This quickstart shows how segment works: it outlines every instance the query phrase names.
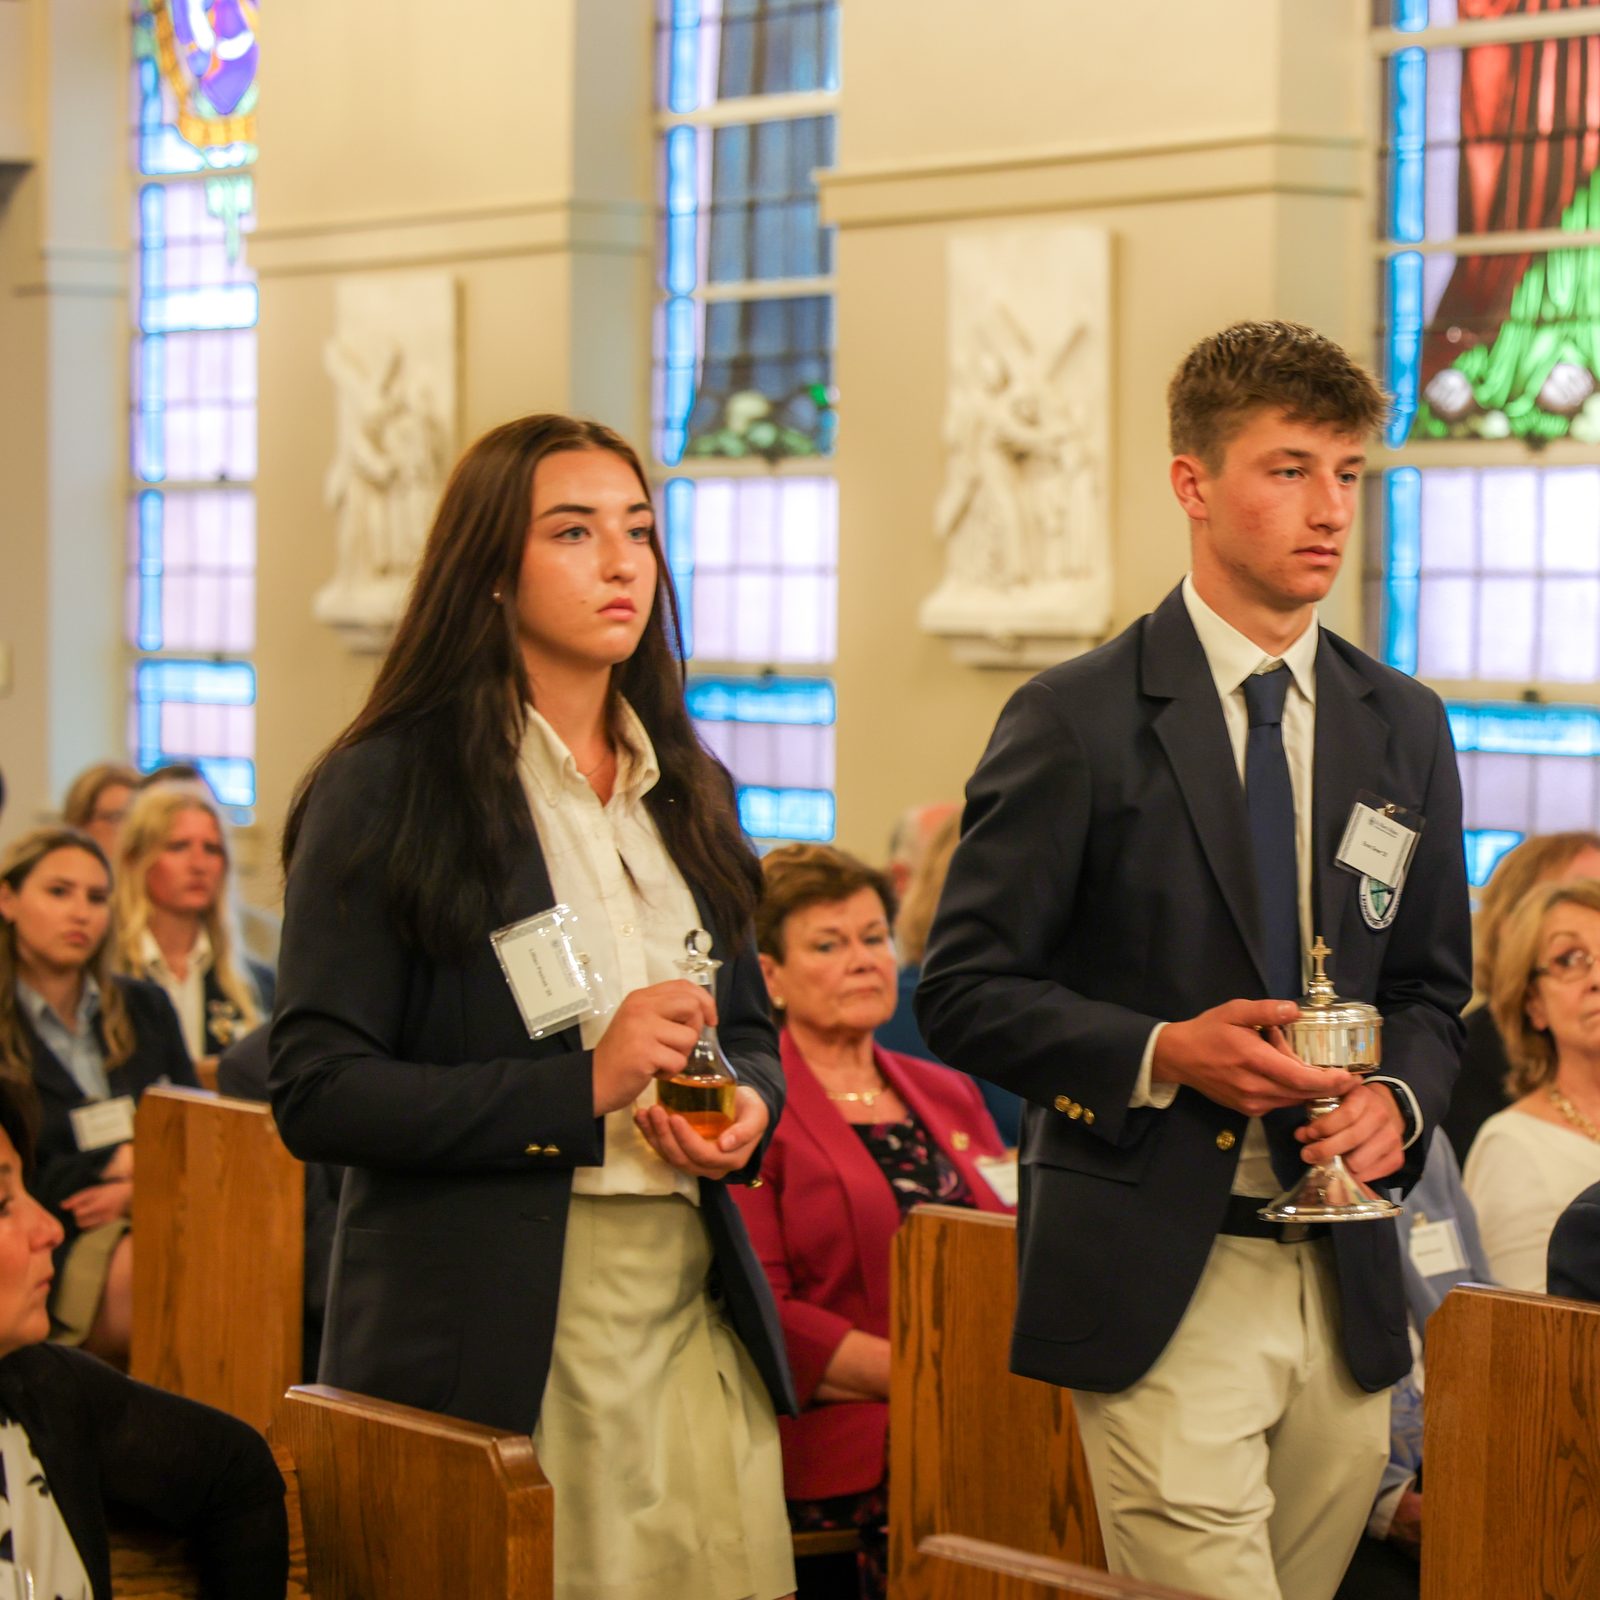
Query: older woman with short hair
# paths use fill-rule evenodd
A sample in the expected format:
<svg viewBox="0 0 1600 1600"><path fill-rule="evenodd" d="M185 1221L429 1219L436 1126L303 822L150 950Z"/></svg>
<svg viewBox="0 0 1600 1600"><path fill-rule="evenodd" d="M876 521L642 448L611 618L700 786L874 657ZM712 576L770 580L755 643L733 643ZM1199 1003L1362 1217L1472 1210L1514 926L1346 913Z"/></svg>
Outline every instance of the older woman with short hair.
<svg viewBox="0 0 1600 1600"><path fill-rule="evenodd" d="M895 903L887 877L843 852L823 845L792 845L773 850L762 863L766 889L756 917L757 944L771 1002L782 1023L781 1054L790 1098L763 1168L763 1185L735 1194L778 1303L802 1414L779 1422L791 1521L797 1530L856 1525L863 1531L863 1592L882 1593L889 1358L889 1257L892 1238L907 1211L925 1200L995 1211L1008 1209L984 1177L979 1158L1000 1158L1005 1150L974 1081L945 1067L883 1050L872 1037L896 1006L897 962L890 929Z"/></svg>
<svg viewBox="0 0 1600 1600"><path fill-rule="evenodd" d="M1600 1175L1600 882L1586 879L1535 887L1518 903L1503 927L1488 1000L1511 1062L1511 1106L1484 1122L1465 1165L1465 1187L1475 1209L1491 1272L1506 1287L1541 1292L1546 1289L1546 1253L1553 1225L1568 1204Z"/></svg>

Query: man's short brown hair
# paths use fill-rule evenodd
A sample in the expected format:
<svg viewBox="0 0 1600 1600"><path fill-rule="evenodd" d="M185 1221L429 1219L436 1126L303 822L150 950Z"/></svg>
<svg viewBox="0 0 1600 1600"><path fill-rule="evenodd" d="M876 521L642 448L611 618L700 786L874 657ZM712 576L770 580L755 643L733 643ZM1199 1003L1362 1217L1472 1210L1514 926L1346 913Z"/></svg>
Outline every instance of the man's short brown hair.
<svg viewBox="0 0 1600 1600"><path fill-rule="evenodd" d="M1375 379L1337 344L1306 326L1281 321L1239 322L1201 341L1186 355L1170 382L1168 394L1171 453L1198 456L1212 471L1219 467L1224 449L1252 414L1265 410L1279 411L1292 421L1324 426L1363 438L1382 425L1389 406Z"/></svg>

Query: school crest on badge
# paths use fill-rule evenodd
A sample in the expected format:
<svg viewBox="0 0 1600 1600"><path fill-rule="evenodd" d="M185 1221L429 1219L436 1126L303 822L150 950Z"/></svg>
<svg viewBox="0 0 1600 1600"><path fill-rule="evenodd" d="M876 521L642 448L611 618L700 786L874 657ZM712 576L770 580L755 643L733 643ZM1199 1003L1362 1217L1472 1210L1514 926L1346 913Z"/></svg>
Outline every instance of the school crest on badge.
<svg viewBox="0 0 1600 1600"><path fill-rule="evenodd" d="M1358 898L1363 919L1370 929L1380 931L1391 925L1397 913L1400 896L1400 889L1381 884L1366 874L1361 874L1359 881Z"/></svg>

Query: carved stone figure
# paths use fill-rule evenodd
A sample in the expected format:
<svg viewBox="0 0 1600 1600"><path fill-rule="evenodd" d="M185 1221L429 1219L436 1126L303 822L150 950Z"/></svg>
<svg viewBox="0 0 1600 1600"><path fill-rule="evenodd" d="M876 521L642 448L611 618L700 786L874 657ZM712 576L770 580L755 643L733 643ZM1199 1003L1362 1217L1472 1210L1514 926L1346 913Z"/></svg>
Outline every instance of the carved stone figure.
<svg viewBox="0 0 1600 1600"><path fill-rule="evenodd" d="M1108 429L1109 238L1103 231L1043 225L956 238L949 247L950 371L945 430L948 471L935 510L935 531L945 547L945 578L921 610L923 628L948 638L960 659L990 665L1042 665L1077 652L1102 637L1110 621L1111 576L1107 495Z"/></svg>
<svg viewBox="0 0 1600 1600"><path fill-rule="evenodd" d="M356 649L382 649L398 619L448 470L454 437L455 318L453 281L443 274L381 275L342 280L336 294L336 330L324 349L324 366L335 386L336 450L325 479L324 500L337 518L335 574L312 602L315 617L337 628Z"/></svg>

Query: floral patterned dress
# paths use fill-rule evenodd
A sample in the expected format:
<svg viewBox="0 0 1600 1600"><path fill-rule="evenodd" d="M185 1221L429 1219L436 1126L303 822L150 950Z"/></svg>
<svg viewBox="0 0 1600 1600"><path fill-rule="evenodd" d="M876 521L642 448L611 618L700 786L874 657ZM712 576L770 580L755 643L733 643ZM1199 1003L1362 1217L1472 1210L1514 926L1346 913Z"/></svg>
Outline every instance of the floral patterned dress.
<svg viewBox="0 0 1600 1600"><path fill-rule="evenodd" d="M965 1180L913 1113L901 1122L851 1124L867 1152L875 1160L894 1194L902 1220L915 1206L926 1203L971 1207L977 1205ZM857 1557L857 1592L862 1600L882 1600L887 1591L887 1504L886 1483L868 1491L816 1500L787 1502L791 1525L796 1532L857 1527L862 1547Z"/></svg>

